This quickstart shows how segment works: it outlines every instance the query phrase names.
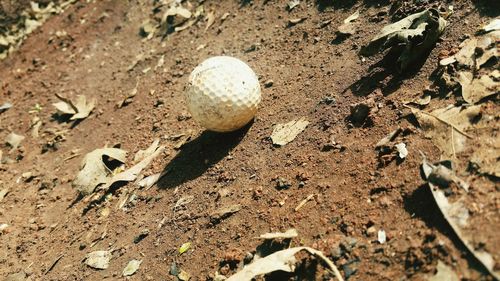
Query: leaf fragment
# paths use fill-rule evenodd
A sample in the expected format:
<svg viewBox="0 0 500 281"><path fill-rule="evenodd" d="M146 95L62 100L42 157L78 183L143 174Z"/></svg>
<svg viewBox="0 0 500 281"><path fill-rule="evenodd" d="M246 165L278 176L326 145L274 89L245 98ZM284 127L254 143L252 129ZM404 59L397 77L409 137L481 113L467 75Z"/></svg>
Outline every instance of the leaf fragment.
<svg viewBox="0 0 500 281"><path fill-rule="evenodd" d="M11 147L10 153L11 152L17 149L21 143L25 138L24 136L16 134L17 133L12 132L5 138L5 142Z"/></svg>
<svg viewBox="0 0 500 281"><path fill-rule="evenodd" d="M274 128L271 137L273 144L281 146L285 145L294 140L301 132L305 130L309 123L305 118L301 118L284 124L277 124Z"/></svg>
<svg viewBox="0 0 500 281"><path fill-rule="evenodd" d="M142 260L139 260L133 259L128 262L127 266L123 269L122 274L124 276L130 276L134 274L139 268L142 262Z"/></svg>
<svg viewBox="0 0 500 281"><path fill-rule="evenodd" d="M110 251L95 251L86 255L85 260L85 264L90 267L97 269L107 269L109 266L110 261L112 257L112 255Z"/></svg>
<svg viewBox="0 0 500 281"><path fill-rule="evenodd" d="M283 233L281 232L265 233L256 238L259 239L270 240L275 239L290 239L298 236L298 233L296 229L292 228Z"/></svg>
<svg viewBox="0 0 500 281"><path fill-rule="evenodd" d="M180 247L179 250L179 254L182 254L188 251L191 247L191 242L185 242L187 243L183 243Z"/></svg>

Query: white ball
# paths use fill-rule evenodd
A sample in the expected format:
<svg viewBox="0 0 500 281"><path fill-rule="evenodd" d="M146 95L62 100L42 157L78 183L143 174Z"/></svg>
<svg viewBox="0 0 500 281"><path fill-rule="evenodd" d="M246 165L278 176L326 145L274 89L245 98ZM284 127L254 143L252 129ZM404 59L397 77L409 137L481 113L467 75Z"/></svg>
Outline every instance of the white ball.
<svg viewBox="0 0 500 281"><path fill-rule="evenodd" d="M185 96L188 108L193 118L203 126L209 130L220 132L227 132L236 130L244 126L253 119L257 111L258 105L261 100L261 91L259 82L257 77L253 70L244 62L233 57L225 56L216 56L205 60L194 69L189 78L189 83L185 92Z"/></svg>

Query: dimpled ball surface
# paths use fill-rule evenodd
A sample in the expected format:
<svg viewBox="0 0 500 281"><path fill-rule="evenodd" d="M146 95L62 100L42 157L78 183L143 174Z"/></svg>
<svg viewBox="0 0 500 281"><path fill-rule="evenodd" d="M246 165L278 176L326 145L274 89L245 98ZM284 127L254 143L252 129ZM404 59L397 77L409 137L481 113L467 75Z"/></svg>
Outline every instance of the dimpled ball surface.
<svg viewBox="0 0 500 281"><path fill-rule="evenodd" d="M241 60L227 56L216 56L205 60L194 69L189 78L189 83L185 93L187 105L190 112L194 119L207 129L218 132L227 132L236 130L244 126L252 120L256 113L261 99L261 90L257 76L249 66Z"/></svg>

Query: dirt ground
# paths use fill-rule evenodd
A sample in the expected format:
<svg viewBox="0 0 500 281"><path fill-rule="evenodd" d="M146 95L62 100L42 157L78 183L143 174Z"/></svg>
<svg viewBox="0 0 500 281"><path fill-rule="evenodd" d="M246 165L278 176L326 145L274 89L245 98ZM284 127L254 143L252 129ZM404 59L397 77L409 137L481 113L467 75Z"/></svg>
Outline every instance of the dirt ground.
<svg viewBox="0 0 500 281"><path fill-rule="evenodd" d="M0 103L11 102L13 107L0 114L0 140L13 132L27 137L15 151L2 142L0 148L12 161L0 164L0 188L9 190L0 204L0 222L9 225L0 235L0 278L24 271L31 280L178 280L171 274L172 266L189 273L192 280L213 280L219 273L228 277L238 271L263 243L256 238L263 233L297 229L299 236L287 242L293 246L309 246L323 251L349 280L425 280L435 274L439 260L451 267L462 280L494 280L460 241L441 213L420 173L421 151L432 161L440 160L440 150L426 137L402 102L419 97L432 83L430 78L443 54L458 46L465 37L500 13L496 1L349 1L303 0L289 12L286 1L203 1L204 9L215 13L215 22L207 30L205 21L201 20L185 30L148 39L140 35L140 26L152 16L156 1L91 0L76 2L62 13L53 16L27 38L18 50L0 63ZM235 56L247 62L257 74L262 86L262 100L257 116L252 124L235 133L221 134L205 131L188 114L183 95L190 71L204 59L216 55ZM358 52L383 26L411 13L440 5L453 8L446 30L430 53L416 69L400 74L395 73L391 61L382 62L383 54L361 59ZM166 171L166 175L152 189L139 188L133 183L117 185L100 201L79 197L72 184L85 154L108 145L127 150L128 168L136 152L149 146L157 137L166 149L146 171L145 175ZM483 198L481 208L488 210L475 225L480 243L493 254L497 268L500 263L499 253L498 178L467 176ZM70 96L80 94L97 100L97 106L88 118L75 122L60 118L52 104L58 101L56 94ZM398 126L404 130L397 140L406 144L409 153L405 159L380 160L374 145ZM274 125L304 117L311 123L293 142L281 147L273 146L270 138ZM312 258L305 261L295 273L270 275L266 280L336 280ZM87 254L99 250L113 250L108 269L98 271L82 262ZM343 39L335 34L338 26L358 9L360 27L354 35ZM373 106L368 119L357 125L350 117L353 106L363 101ZM242 210L215 222L211 214L219 208L240 204ZM130 277L122 277L122 270L131 259L143 260L138 271ZM31 137L31 122L36 115L42 121L39 138ZM137 86L137 94L123 107L116 106ZM186 242L191 242L190 250L179 255L179 247ZM385 230L387 241L380 244L377 235L379 230ZM191 137L185 143L179 149L179 133ZM435 105L446 105L454 96L434 101ZM297 212L295 207L309 195L311 199ZM192 198L191 202L175 207L181 198ZM306 18L301 23L289 24L289 19ZM494 99L485 102L491 107L498 103Z"/></svg>

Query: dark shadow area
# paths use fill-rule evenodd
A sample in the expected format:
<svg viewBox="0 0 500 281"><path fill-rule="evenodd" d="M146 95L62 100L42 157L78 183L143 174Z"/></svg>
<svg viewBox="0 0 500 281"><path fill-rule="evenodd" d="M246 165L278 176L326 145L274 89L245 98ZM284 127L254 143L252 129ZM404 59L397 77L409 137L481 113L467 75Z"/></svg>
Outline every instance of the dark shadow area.
<svg viewBox="0 0 500 281"><path fill-rule="evenodd" d="M436 203L432 194L427 184L424 184L419 187L411 194L404 197L404 207L407 212L422 220L428 228L434 228L441 233L449 238L457 249L460 249L462 253L467 253L468 258L467 260L470 266L480 271L485 275L489 275L488 272L480 262L475 259L474 255L470 253L444 217Z"/></svg>
<svg viewBox="0 0 500 281"><path fill-rule="evenodd" d="M347 10L353 8L357 2L360 2L357 0L316 0L316 4L317 8L320 12L322 12L330 8L337 10L340 9ZM365 0L361 2L363 2L363 6L369 7L378 6L385 6L391 4L390 0Z"/></svg>
<svg viewBox="0 0 500 281"><path fill-rule="evenodd" d="M217 133L209 131L205 131L195 139L184 145L181 150L166 166L163 171L164 175L158 182L157 185L160 189L172 188L194 179L203 174L207 169L221 160L241 141L251 126L253 121L238 131L227 133Z"/></svg>
<svg viewBox="0 0 500 281"><path fill-rule="evenodd" d="M349 9L353 7L357 2L357 0L316 0L316 4L319 11L324 11L329 8L332 8L336 10L339 9Z"/></svg>
<svg viewBox="0 0 500 281"><path fill-rule="evenodd" d="M460 241L442 214L439 208L436 204L433 196L427 184L424 184L417 188L415 191L404 198L404 207L407 212L422 220L426 225L427 227L436 229L443 234L451 238L456 245ZM462 247L461 243L458 244Z"/></svg>
<svg viewBox="0 0 500 281"><path fill-rule="evenodd" d="M71 116L70 114L63 114L55 113L50 117L59 124L67 123L66 124L73 122L72 123L70 126L70 130L74 128L84 120L85 119L82 119L70 120Z"/></svg>
<svg viewBox="0 0 500 281"><path fill-rule="evenodd" d="M411 65L402 73L398 73L397 67L396 63L401 53L400 48L392 48L381 60L369 68L369 73L351 85L341 93L345 94L350 89L355 96L365 96L370 94L376 89L380 89L383 95L387 96L398 90L404 80L414 77L419 71L425 63L432 49L428 50L416 64Z"/></svg>
<svg viewBox="0 0 500 281"><path fill-rule="evenodd" d="M494 0L476 0L472 1L477 10L481 16L496 17L500 16L500 1Z"/></svg>

